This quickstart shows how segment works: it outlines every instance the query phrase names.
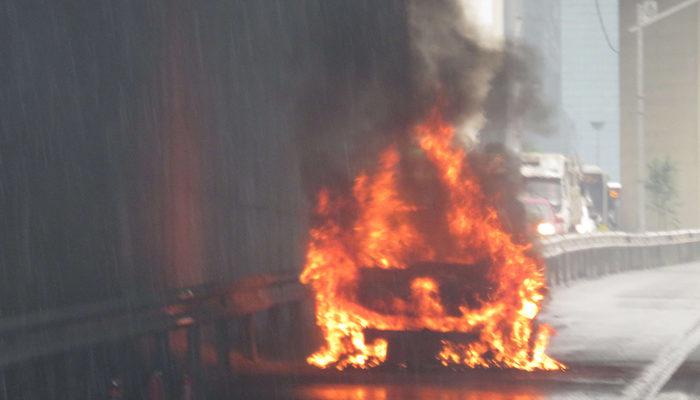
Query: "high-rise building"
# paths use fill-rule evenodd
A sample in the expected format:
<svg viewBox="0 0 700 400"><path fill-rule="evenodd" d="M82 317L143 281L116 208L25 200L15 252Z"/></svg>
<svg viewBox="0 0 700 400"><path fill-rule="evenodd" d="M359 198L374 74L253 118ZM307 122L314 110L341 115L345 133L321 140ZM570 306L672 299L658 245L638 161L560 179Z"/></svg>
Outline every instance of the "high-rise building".
<svg viewBox="0 0 700 400"><path fill-rule="evenodd" d="M578 155L582 162L599 165L614 180L619 180L619 99L618 76L618 10L617 1L597 1L561 0L561 62L561 98L565 124L562 134L572 151Z"/></svg>
<svg viewBox="0 0 700 400"><path fill-rule="evenodd" d="M700 226L700 128L700 4L678 0L641 1L631 0L620 0L619 5L620 26L620 144L622 195L622 222L627 229L667 229L674 226L664 219L651 207L649 201L655 194L643 188L648 178L648 162L667 159L675 169L675 187L677 191L677 226L687 228ZM629 30L640 21L644 22L643 35Z"/></svg>
<svg viewBox="0 0 700 400"><path fill-rule="evenodd" d="M548 111L549 120L544 130L523 125L520 134L523 149L561 153L576 156L583 162L598 164L615 179L619 176L618 155L618 120L617 55L614 51L617 45L617 2L613 1L589 2L573 0L514 0L503 3L503 24L507 43L512 46L522 46L531 57L530 62L536 78L541 82L541 101Z"/></svg>
<svg viewBox="0 0 700 400"><path fill-rule="evenodd" d="M521 146L524 150L533 150L547 152L569 153L570 148L562 131L561 95L561 58L562 54L561 43L561 13L560 0L512 0L503 3L504 25L507 47L514 46L523 47L526 53L532 56L524 61L533 65L526 65L535 74L533 78L540 82L539 90L542 103L547 110L546 123L520 124L519 131Z"/></svg>
<svg viewBox="0 0 700 400"><path fill-rule="evenodd" d="M478 16L479 28L485 38L497 38L491 42L500 44L503 49L522 58L518 60L506 57L506 62L523 62L527 65L513 65L501 79L511 80L511 92L517 92L517 85L533 83L517 81L529 78L537 82L536 94L545 112L538 115L523 116L518 113L524 108L515 95L509 97L503 106L515 111L505 113L506 122L497 125L495 130L507 132L487 132L517 149L561 153L578 157L584 163L598 164L614 179L619 179L619 103L618 80L618 16L617 1L582 2L575 0L466 0ZM541 121L525 120L540 117ZM521 71L522 66L530 71Z"/></svg>

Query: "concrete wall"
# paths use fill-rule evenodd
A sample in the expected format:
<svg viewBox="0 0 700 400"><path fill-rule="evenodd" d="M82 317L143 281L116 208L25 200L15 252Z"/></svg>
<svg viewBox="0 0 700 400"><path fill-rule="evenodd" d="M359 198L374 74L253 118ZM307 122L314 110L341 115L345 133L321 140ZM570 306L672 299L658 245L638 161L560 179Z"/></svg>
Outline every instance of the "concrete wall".
<svg viewBox="0 0 700 400"><path fill-rule="evenodd" d="M680 206L678 215L681 229L700 226L700 199L698 166L700 154L698 126L699 108L698 54L700 49L698 40L700 16L698 6L693 6L671 17L645 29L645 52L644 56L646 113L645 119L646 157L647 162L657 158L669 157L678 170L677 177ZM636 106L636 38L627 29L636 23L636 1L628 0L620 2L620 87L621 129L620 143L621 177L623 188L621 201L622 223L625 229L637 229L637 183L640 179L637 173ZM653 214L647 211L647 229L652 230L659 228ZM658 1L661 11L679 1Z"/></svg>
<svg viewBox="0 0 700 400"><path fill-rule="evenodd" d="M127 295L133 292L236 278L255 273L297 270L302 262L308 197L303 193L294 131L304 85L324 83L342 71L359 71L371 82L374 70L394 61L389 56L406 35L402 2L343 1L156 1L130 0L114 2L9 0L0 14L0 36L10 39L0 58L0 224L0 316ZM375 58L364 58L348 35L360 31L374 44ZM351 63L346 68L334 64L339 54ZM328 99L334 94L329 90L321 93Z"/></svg>

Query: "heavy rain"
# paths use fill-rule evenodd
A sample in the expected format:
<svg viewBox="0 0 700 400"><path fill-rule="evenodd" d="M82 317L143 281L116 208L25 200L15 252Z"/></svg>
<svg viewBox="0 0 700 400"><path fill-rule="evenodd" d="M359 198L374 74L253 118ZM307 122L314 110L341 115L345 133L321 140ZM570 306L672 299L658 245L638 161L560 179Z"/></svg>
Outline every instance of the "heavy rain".
<svg viewBox="0 0 700 400"><path fill-rule="evenodd" d="M700 23L700 0L1 0L0 5L0 399L177 399L530 400L563 399L691 399L700 397Z"/></svg>

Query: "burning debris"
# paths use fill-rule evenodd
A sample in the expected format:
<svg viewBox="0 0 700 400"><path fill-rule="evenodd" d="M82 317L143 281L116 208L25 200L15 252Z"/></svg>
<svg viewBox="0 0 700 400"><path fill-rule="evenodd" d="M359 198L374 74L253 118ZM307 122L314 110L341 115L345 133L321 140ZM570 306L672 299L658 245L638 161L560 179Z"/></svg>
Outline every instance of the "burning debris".
<svg viewBox="0 0 700 400"><path fill-rule="evenodd" d="M490 367L556 370L565 367L545 353L551 329L535 322L545 295L544 267L512 220L503 197L513 193L510 187L494 188L484 184L484 170L474 167L464 144L483 123L481 108L489 93L489 81L498 67L498 54L479 46L460 17L455 1L427 2L415 1L407 6L409 68L396 74L406 80L399 99L391 92L373 93L384 86L374 83L363 98L380 102L386 113L344 125L345 118L337 118L337 129L358 139L351 144L343 137L345 154L363 154L352 177L342 178L343 174L329 163L326 177L304 175L317 197L301 280L315 292L317 324L324 333L325 345L307 359L310 364L324 368L372 368L392 359L400 363L408 357L395 347L411 348L411 335L428 344L417 358L424 359L426 352L442 366ZM320 126L305 126L313 130L301 141L308 145ZM312 156L318 170L320 160L331 158ZM329 115L343 114L342 107ZM384 129L387 134L371 135Z"/></svg>

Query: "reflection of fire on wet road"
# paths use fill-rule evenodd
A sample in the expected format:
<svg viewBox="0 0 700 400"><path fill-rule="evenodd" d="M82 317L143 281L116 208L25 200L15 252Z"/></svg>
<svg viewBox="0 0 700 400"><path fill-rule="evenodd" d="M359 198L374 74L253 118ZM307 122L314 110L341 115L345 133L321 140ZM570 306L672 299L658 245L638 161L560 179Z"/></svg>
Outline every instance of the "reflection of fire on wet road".
<svg viewBox="0 0 700 400"><path fill-rule="evenodd" d="M545 398L536 392L515 390L505 393L486 390L479 390L473 391L455 387L451 388L413 385L403 386L383 386L323 385L300 388L294 393L303 399L316 400L384 400L402 398L429 399L470 400L539 400Z"/></svg>
<svg viewBox="0 0 700 400"><path fill-rule="evenodd" d="M435 108L424 121L413 128L411 144L394 144L383 151L374 170L361 173L355 178L352 194L343 196L324 188L319 194L315 214L316 222L311 230L302 282L311 286L315 294L317 323L323 332L326 344L307 360L317 367L362 368L376 367L386 361L389 344L380 331L431 332L442 334L458 332L472 334L473 340L457 341L441 338L435 357L442 365L462 365L470 367L501 367L527 370L562 369L563 365L545 354L551 328L533 323L540 309L545 289L542 262L529 253L529 244L516 242L503 225L495 208L484 195L462 149L454 144L454 129L442 117L439 109ZM370 342L365 334L368 328L381 333Z"/></svg>

